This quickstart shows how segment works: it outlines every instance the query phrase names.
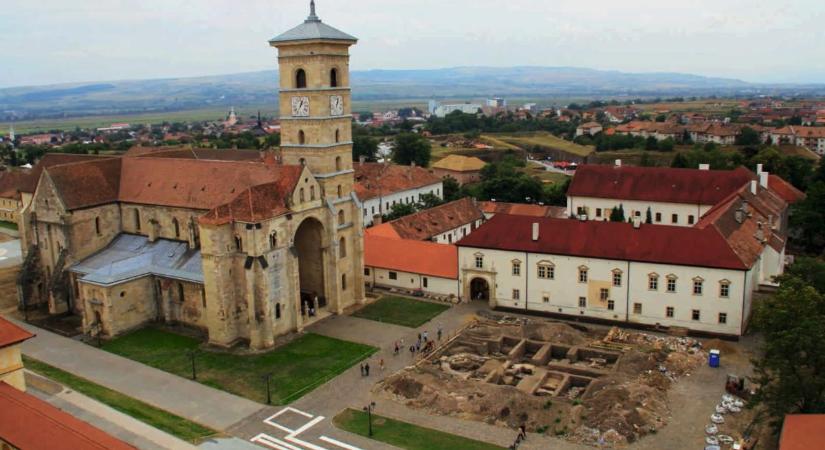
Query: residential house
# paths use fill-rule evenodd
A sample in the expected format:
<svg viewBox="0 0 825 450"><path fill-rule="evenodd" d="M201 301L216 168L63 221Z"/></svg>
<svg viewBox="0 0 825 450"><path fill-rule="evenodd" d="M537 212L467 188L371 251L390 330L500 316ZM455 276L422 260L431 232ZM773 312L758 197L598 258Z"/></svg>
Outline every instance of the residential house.
<svg viewBox="0 0 825 450"><path fill-rule="evenodd" d="M456 180L460 185L477 182L481 179L481 171L486 164L483 160L473 157L452 154L436 162L432 165L433 173L442 178L450 177Z"/></svg>
<svg viewBox="0 0 825 450"><path fill-rule="evenodd" d="M588 136L594 136L603 131L603 127L600 123L596 122L587 122L577 127L576 132L576 137L587 135Z"/></svg>
<svg viewBox="0 0 825 450"><path fill-rule="evenodd" d="M359 162L354 165L355 175L355 191L361 204L362 219L364 226L374 225L375 218L391 213L392 207L398 204L418 204L423 194L431 194L439 198L443 198L443 182L441 177L424 168L414 166L404 166L392 164Z"/></svg>
<svg viewBox="0 0 825 450"><path fill-rule="evenodd" d="M484 215L474 199L467 197L462 199L451 202L375 226L366 230L367 235L436 242L442 244L451 244L470 234L484 222Z"/></svg>

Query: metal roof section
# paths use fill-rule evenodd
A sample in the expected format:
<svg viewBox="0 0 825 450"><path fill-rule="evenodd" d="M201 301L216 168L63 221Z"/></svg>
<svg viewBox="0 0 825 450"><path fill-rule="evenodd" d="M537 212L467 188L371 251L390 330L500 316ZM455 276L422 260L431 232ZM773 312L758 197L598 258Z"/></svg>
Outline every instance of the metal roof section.
<svg viewBox="0 0 825 450"><path fill-rule="evenodd" d="M106 248L71 267L69 270L82 276L79 281L100 286L112 286L143 277L152 275L201 284L204 282L202 264L201 251L189 249L188 243L163 239L150 242L147 237L120 233Z"/></svg>
<svg viewBox="0 0 825 450"><path fill-rule="evenodd" d="M269 41L272 44L284 43L309 40L331 40L356 42L357 38L323 23L316 14L314 0L310 1L310 14L305 22L290 30L275 37Z"/></svg>

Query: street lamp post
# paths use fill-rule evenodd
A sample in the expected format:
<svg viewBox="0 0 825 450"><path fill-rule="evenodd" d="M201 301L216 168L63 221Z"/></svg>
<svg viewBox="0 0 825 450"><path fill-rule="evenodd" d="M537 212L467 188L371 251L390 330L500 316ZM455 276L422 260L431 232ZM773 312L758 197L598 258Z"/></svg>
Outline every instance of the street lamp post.
<svg viewBox="0 0 825 450"><path fill-rule="evenodd" d="M372 422L371 415L375 407L375 402L371 402L371 403L364 407L364 409L368 414L368 436L371 437L373 436Z"/></svg>
<svg viewBox="0 0 825 450"><path fill-rule="evenodd" d="M266 382L267 404L271 404L271 391L270 387L271 383L271 379L273 375L272 373L267 373L265 377L266 381Z"/></svg>
<svg viewBox="0 0 825 450"><path fill-rule="evenodd" d="M195 350L192 350L188 352L191 361L192 377L191 375L192 380L196 380L197 378L196 367L196 363L195 358L196 354Z"/></svg>

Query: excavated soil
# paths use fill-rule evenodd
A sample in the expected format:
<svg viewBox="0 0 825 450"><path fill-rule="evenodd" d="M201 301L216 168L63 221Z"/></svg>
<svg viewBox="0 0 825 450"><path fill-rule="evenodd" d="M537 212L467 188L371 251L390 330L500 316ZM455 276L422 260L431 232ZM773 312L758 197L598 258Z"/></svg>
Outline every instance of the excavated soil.
<svg viewBox="0 0 825 450"><path fill-rule="evenodd" d="M705 360L705 354L695 340L675 337L660 337L613 328L608 334L556 322L505 318L496 321L488 319L471 326L445 350L438 349L430 359L392 375L376 386L376 391L408 406L433 413L513 428L525 425L528 431L539 432L565 437L572 441L592 445L602 443L618 445L634 442L666 425L670 414L666 391L680 378L688 374ZM621 357L612 369L593 379L587 387L574 387L574 392L584 392L581 396L565 394L557 396L535 395L505 384L497 384L483 381L491 369L507 361L507 351L487 355L485 340L495 340L504 336L512 339L525 339L569 346L621 349Z"/></svg>

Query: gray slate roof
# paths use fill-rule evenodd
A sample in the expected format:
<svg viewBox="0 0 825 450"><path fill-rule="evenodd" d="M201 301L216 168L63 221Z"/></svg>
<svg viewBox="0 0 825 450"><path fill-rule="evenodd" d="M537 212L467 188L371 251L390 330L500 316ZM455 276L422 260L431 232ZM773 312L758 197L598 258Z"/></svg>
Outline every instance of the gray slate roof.
<svg viewBox="0 0 825 450"><path fill-rule="evenodd" d="M111 286L146 276L152 275L203 284L203 274L201 254L200 250L190 250L187 243L162 239L150 243L147 237L125 234L120 234L106 248L95 254L72 266L69 270L80 275L80 281L102 286Z"/></svg>
<svg viewBox="0 0 825 450"><path fill-rule="evenodd" d="M357 41L357 38L325 24L319 19L315 13L314 0L311 5L311 11L309 16L304 23L270 40L269 43L281 43L306 40L319 40L317 39L332 40Z"/></svg>

